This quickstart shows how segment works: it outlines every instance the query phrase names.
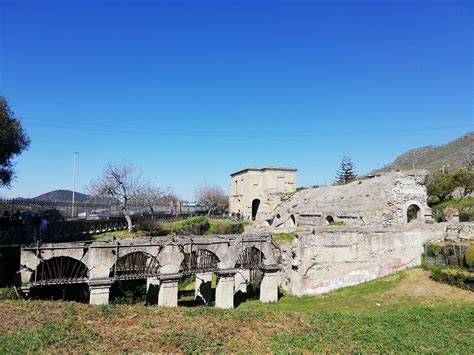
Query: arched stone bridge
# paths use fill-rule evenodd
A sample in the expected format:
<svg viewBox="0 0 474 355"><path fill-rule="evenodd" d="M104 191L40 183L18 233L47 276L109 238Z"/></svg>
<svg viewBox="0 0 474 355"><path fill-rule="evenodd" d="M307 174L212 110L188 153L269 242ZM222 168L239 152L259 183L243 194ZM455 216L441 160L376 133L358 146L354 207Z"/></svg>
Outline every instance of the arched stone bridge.
<svg viewBox="0 0 474 355"><path fill-rule="evenodd" d="M215 306L221 308L232 308L234 304L234 296L238 291L245 292L252 274L257 273L261 276L260 300L264 302L274 302L278 300L278 292L280 251L274 244L271 236L214 235L216 236L146 237L117 240L40 244L23 247L21 251L20 271L23 289L26 293L33 287L86 283L90 284L90 304L107 304L109 300L110 287L116 280L131 280L146 279L149 302L165 306L177 306L178 296L178 282L183 276L196 275L196 296L206 301L210 294L212 273L216 273L217 281L215 296Z"/></svg>

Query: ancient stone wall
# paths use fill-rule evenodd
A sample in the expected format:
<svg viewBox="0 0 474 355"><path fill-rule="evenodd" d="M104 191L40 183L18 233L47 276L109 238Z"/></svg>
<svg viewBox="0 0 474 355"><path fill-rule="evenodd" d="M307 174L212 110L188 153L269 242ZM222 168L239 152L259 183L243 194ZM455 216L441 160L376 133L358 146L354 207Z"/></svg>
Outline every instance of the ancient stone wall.
<svg viewBox="0 0 474 355"><path fill-rule="evenodd" d="M315 230L314 234L297 235L294 239L292 245L282 248L283 268L281 278L283 288L297 296L320 294L339 288L354 285L376 279L407 268L420 265L424 242L431 240L444 239L448 232L452 234L461 229L458 235L466 237L469 232L474 232L474 227L465 225L456 228L452 225L443 223L427 225L409 225L402 228L398 227L387 228L351 227L321 227Z"/></svg>
<svg viewBox="0 0 474 355"><path fill-rule="evenodd" d="M352 226L381 226L404 225L413 219L421 223L431 222L431 210L426 203L427 197L426 189L424 185L425 172L418 171L409 173L391 173L370 179L353 182L349 184L340 186L331 186L308 189L297 192L270 213L258 215L259 219L255 225L256 230L266 230L273 233L293 231L304 229L310 231L315 227L327 225L332 222L340 222Z"/></svg>

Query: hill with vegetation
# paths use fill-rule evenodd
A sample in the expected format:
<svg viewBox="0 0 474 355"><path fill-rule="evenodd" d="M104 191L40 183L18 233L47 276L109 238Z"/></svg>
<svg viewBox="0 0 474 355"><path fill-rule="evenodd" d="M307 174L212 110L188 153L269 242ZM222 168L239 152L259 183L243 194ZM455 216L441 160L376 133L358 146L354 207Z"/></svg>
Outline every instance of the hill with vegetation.
<svg viewBox="0 0 474 355"><path fill-rule="evenodd" d="M445 167L446 170L453 171L460 168L465 167L473 163L474 157L474 131L473 131L453 141L441 146L428 146L410 150L396 158L393 162L378 170L373 173L401 170L417 169L425 169L430 171L434 171Z"/></svg>

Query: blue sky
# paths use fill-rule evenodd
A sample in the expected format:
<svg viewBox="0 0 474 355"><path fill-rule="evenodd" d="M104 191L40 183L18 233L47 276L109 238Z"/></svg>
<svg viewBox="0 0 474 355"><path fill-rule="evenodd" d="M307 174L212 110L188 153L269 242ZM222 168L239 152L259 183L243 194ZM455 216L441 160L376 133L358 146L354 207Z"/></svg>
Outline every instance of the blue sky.
<svg viewBox="0 0 474 355"><path fill-rule="evenodd" d="M194 189L203 183L218 184L227 189L230 173L249 166L289 166L298 168L298 185L305 186L332 181L342 156L351 156L361 174L384 165L408 149L431 144L444 144L473 129L473 7L471 1L256 1L46 1L4 1L0 2L0 95L6 96L32 140L31 147L17 159L18 179L10 190L0 189L0 195L31 197L57 188L72 189L73 152L80 151L77 162L77 186L80 191L110 161L130 160L149 178L164 186L169 186L184 199L192 198Z"/></svg>

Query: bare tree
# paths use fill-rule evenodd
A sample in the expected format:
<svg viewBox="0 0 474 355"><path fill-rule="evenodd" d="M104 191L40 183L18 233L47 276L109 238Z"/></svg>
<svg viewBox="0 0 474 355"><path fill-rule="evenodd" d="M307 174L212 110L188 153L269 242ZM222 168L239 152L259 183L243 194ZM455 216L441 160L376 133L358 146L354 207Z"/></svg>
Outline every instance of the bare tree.
<svg viewBox="0 0 474 355"><path fill-rule="evenodd" d="M214 185L204 185L196 189L195 196L199 204L206 206L209 210L208 211L208 215L215 213L221 213L225 212L228 208L229 201L227 196L224 191L220 186Z"/></svg>
<svg viewBox="0 0 474 355"><path fill-rule="evenodd" d="M175 198L170 188L164 189L158 186L153 184L148 180L142 187L138 193L136 199L136 203L140 206L147 208L153 219L154 217L154 206L161 205L167 205Z"/></svg>
<svg viewBox="0 0 474 355"><path fill-rule="evenodd" d="M105 167L100 177L96 180L92 181L87 189L90 193L97 197L103 197L110 198L117 201L126 219L129 231L132 231L132 223L128 208L130 205L135 203L143 188L143 183L140 174L132 164L124 161L120 163L108 163Z"/></svg>

